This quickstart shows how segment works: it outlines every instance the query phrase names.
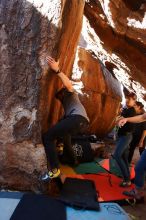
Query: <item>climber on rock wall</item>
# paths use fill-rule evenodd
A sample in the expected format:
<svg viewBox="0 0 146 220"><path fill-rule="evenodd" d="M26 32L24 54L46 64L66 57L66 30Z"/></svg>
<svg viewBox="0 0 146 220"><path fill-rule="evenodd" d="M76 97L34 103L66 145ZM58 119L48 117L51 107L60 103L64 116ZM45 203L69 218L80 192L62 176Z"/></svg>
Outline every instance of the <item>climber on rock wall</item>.
<svg viewBox="0 0 146 220"><path fill-rule="evenodd" d="M81 103L78 96L77 92L75 91L71 82L67 76L59 69L59 62L56 62L53 58L48 56L46 59L47 63L49 66L54 72L54 77L58 77L60 78L62 82L64 87L56 94L56 98L60 100L64 109L65 114L63 118L46 132L43 136L43 142L45 149L47 159L48 163L48 172L42 175L41 178L42 181L46 181L50 179L58 177L60 174L58 155L57 155L55 142L58 138L63 137L64 143L65 148L66 146L66 150L70 156L70 159L73 164L75 164L75 160L72 147L71 144L71 136L80 133L84 132L87 128L89 124L89 119L87 115L86 111L84 107Z"/></svg>

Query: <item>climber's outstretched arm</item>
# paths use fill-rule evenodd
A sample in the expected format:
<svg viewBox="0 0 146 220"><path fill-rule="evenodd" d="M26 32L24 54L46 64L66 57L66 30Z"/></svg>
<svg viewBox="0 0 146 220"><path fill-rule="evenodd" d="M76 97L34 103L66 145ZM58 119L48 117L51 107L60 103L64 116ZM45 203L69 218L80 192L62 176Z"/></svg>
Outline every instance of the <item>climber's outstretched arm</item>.
<svg viewBox="0 0 146 220"><path fill-rule="evenodd" d="M57 73L58 78L59 76L63 84L67 89L68 91L73 92L74 90L74 89L71 82L67 76L61 71L60 72L59 66L59 62L54 60L52 57L48 56L49 57L46 57L47 62L50 67L55 73L56 75Z"/></svg>

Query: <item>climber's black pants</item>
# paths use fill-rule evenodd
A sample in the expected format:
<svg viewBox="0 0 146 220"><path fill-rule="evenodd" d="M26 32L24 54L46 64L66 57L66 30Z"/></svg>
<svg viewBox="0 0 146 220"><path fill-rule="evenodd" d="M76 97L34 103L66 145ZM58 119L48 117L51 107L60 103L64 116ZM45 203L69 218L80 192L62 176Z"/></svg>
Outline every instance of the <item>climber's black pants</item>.
<svg viewBox="0 0 146 220"><path fill-rule="evenodd" d="M88 123L87 119L82 116L78 115L73 115L63 119L60 121L46 132L43 136L43 143L44 145L47 158L48 161L50 166L50 169L57 168L59 167L59 163L57 154L56 149L55 142L57 139L58 138L63 137L64 143L65 148L66 146L66 151L68 151L68 156L69 154L70 158L74 159L73 156L74 155L73 152L71 142L71 136L74 135L81 133L83 133L88 127L89 121Z"/></svg>

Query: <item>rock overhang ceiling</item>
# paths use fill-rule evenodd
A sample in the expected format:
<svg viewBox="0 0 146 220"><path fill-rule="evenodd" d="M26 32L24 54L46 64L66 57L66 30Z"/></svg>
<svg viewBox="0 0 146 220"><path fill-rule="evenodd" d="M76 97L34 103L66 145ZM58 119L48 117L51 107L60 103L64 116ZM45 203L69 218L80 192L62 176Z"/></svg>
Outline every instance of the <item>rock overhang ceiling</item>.
<svg viewBox="0 0 146 220"><path fill-rule="evenodd" d="M121 83L129 90L136 93L139 101L142 101L146 105L145 99L146 95L146 71L145 73L146 67L146 3L144 0L138 1L132 1L120 0L116 1L110 0L86 0L84 14L82 31L80 41L80 46L85 48L93 52L96 57L100 59L100 60Z"/></svg>

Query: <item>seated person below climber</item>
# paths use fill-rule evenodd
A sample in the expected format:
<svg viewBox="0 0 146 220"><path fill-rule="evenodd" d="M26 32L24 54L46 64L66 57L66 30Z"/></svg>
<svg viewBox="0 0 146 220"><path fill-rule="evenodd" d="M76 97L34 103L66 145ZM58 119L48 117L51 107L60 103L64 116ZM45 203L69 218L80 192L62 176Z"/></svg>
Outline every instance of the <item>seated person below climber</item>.
<svg viewBox="0 0 146 220"><path fill-rule="evenodd" d="M93 142L91 139L92 138L92 134L91 136L84 135L80 135L82 136L75 136L71 138L72 147L73 151L73 155L70 155L72 156L71 159L69 154L68 153L67 148L62 142L64 141L60 140L57 144L57 149L59 157L60 162L63 164L67 164L72 166L76 165L75 166L81 163L90 162L94 161L94 159L99 157L103 158L106 157L104 147L105 147L105 143L102 141L97 141L97 140ZM72 159L72 158L73 156L74 160L73 162Z"/></svg>
<svg viewBox="0 0 146 220"><path fill-rule="evenodd" d="M44 181L60 176L59 162L55 143L58 138L63 137L64 143L65 147L66 145L66 150L70 156L70 160L73 160L70 162L74 163L74 159L75 160L71 142L71 136L74 135L84 132L88 127L89 123L89 119L87 115L86 111L84 107L80 101L77 93L74 89L72 84L68 77L59 69L59 62L56 62L53 58L49 57L46 57L46 60L49 66L54 72L54 77L59 77L61 80L63 84L64 88L63 88L56 94L56 98L59 99L64 109L64 117L52 127L44 134L43 135L43 142L45 149L48 165L48 171L44 174L41 176L41 180Z"/></svg>

